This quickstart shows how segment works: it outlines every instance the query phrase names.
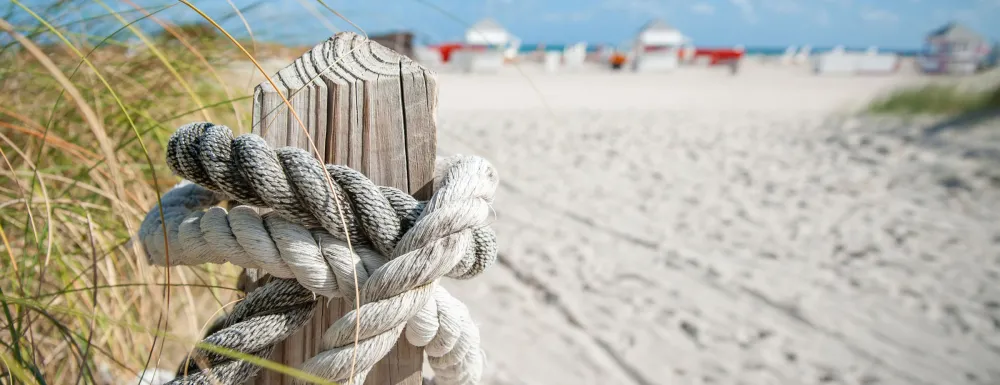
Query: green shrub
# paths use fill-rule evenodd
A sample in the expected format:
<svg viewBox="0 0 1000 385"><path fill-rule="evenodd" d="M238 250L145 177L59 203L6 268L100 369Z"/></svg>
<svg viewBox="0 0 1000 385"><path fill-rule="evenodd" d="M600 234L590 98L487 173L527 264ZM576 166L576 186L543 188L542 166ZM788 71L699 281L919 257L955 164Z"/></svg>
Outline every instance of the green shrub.
<svg viewBox="0 0 1000 385"><path fill-rule="evenodd" d="M986 109L1000 107L1000 87L992 91L983 91L963 90L956 86L942 85L928 85L919 87L903 89L894 92L885 97L876 100L869 105L869 111L875 113L902 114L930 114L937 115L969 113Z"/></svg>

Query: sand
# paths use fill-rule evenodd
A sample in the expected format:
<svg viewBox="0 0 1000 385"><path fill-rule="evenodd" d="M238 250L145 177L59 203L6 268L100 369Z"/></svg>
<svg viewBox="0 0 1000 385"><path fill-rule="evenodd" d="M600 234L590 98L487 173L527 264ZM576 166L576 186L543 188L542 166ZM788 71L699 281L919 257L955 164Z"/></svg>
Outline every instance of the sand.
<svg viewBox="0 0 1000 385"><path fill-rule="evenodd" d="M471 281L446 280L445 286L469 306L480 329L489 360L485 384L577 385L596 384L783 384L948 385L1000 383L1000 124L996 119L968 127L956 123L926 134L938 119L898 120L855 116L873 98L901 86L947 80L919 78L909 68L893 76L814 76L805 68L747 62L736 77L721 68L685 69L668 75L615 73L592 68L546 75L538 65L526 65L487 76L439 72L439 152L483 155L498 168L502 180L495 206L501 259L489 271ZM983 84L982 78L966 78L963 84Z"/></svg>
<svg viewBox="0 0 1000 385"><path fill-rule="evenodd" d="M1000 155L1000 125L995 120L960 132L949 128L931 137L922 131L935 121L854 117L849 112L893 87L921 81L908 74L888 77L814 77L805 70L756 66L733 78L723 70L700 69L662 75L586 73L546 75L532 68L492 75L440 74L439 146L441 154L462 153L483 155L499 168L502 182L495 204L501 261L477 280L445 283L469 307L479 325L489 358L486 384L1000 384Z"/></svg>

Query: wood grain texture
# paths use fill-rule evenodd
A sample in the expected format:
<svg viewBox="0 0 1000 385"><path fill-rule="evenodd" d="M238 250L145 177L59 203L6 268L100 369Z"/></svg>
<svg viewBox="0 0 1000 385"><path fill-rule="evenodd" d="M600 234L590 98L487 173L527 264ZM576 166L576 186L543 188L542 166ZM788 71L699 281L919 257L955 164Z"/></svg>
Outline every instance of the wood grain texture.
<svg viewBox="0 0 1000 385"><path fill-rule="evenodd" d="M404 56L354 33L342 32L316 46L272 77L277 88L266 81L255 87L252 132L261 135L272 147L293 146L314 152L307 138L312 138L320 159L327 163L343 164L360 171L379 185L392 186L408 192L420 199L428 199L431 195L436 147L436 114L437 91L433 73ZM276 349L270 359L295 368L318 352L324 331L349 309L343 300L321 302L313 319ZM393 351L374 368L364 384L370 385L416 385L422 383L423 351L401 339ZM253 384L292 384L291 379L264 369ZM247 291L263 283L254 281L260 272L247 270ZM284 94L302 121L301 126L280 96Z"/></svg>

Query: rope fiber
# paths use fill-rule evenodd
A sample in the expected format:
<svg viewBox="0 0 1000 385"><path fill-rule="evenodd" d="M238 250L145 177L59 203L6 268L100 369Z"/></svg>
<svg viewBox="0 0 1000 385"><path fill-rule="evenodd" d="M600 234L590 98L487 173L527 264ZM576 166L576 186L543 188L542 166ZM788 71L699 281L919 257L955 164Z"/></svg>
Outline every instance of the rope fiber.
<svg viewBox="0 0 1000 385"><path fill-rule="evenodd" d="M150 209L138 233L149 263L164 266L230 262L241 267L259 269L277 278L260 287L235 306L232 314L222 319L203 341L266 358L275 345L303 326L315 307L315 295L346 299L353 307L359 303L361 311L351 310L326 330L319 353L302 364L301 370L332 381L362 383L370 369L392 349L403 332L410 343L424 348L438 384L477 384L485 362L478 331L466 307L436 282L443 276L467 280L481 273L497 259L496 237L488 222L498 181L496 170L483 158L461 155L438 159L435 172L435 194L424 203L400 190L376 185L359 172L340 165L324 165L304 150L288 147L271 149L260 136L249 134L234 138L230 128L209 123L193 123L180 127L168 141L167 162L174 173L186 180L163 195L160 206ZM241 384L259 373L258 366L195 350L173 384ZM216 205L224 199L243 203L228 211ZM355 377L350 378L353 349L358 349ZM360 325L358 345L354 345L355 327ZM355 298L355 274L361 297ZM273 210L259 215L255 207Z"/></svg>

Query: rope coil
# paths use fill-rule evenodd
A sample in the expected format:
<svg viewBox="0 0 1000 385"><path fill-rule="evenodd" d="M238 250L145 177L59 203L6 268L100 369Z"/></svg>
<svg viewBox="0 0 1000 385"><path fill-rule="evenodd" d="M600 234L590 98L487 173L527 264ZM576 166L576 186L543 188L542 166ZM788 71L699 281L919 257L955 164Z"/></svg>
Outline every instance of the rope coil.
<svg viewBox="0 0 1000 385"><path fill-rule="evenodd" d="M358 172L344 166L323 165L302 149L288 148L270 149L260 136L246 135L234 138L228 127L196 122L179 128L168 143L167 162L176 174L197 184L183 183L163 195L160 207L154 207L147 215L138 233L151 264L168 265L229 262L246 268L258 268L278 278L295 279L311 300L313 293L360 303L360 316L353 310L334 323L324 334L320 353L305 362L301 369L332 381L346 381L350 374L356 323L360 328L356 381L361 381L374 364L389 352L405 328L408 342L425 348L439 384L478 384L484 362L477 329L463 304L436 283L441 276L466 279L476 276L496 260L496 238L487 221L498 181L495 168L479 157L459 156L439 160L435 180L435 194L428 202L420 202L398 189L376 185ZM214 205L224 198L275 210L260 216L249 206L238 206L228 212ZM249 300L267 302L268 296L249 296L237 306L260 307ZM354 274L358 279L361 298L354 298ZM199 383L186 381L191 376L179 378L176 383ZM208 336L206 340L232 327L228 326ZM327 174L334 181L332 190L326 180ZM228 367L213 366L213 374Z"/></svg>

